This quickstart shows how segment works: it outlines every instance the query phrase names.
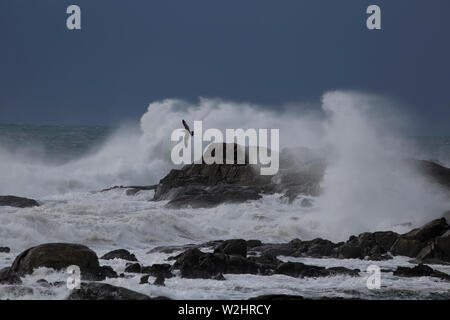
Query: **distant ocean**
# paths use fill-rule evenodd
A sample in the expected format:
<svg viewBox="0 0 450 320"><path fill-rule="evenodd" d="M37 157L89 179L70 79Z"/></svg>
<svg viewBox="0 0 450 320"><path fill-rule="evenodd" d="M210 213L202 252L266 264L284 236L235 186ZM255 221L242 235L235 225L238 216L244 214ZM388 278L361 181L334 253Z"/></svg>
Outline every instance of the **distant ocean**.
<svg viewBox="0 0 450 320"><path fill-rule="evenodd" d="M102 126L60 126L38 125L16 125L0 124L0 149L7 150L11 152L22 152L31 150L30 157L37 154L40 156L45 155L46 159L59 164L80 158L97 148L107 141L108 137L114 133L115 128ZM419 159L432 160L449 167L450 165L450 136L413 136L404 138L417 152L415 157Z"/></svg>

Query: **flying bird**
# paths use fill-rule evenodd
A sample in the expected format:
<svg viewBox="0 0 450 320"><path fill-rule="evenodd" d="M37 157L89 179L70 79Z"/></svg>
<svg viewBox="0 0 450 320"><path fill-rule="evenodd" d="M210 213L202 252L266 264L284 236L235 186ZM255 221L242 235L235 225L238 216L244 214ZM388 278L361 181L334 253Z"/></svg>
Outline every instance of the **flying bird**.
<svg viewBox="0 0 450 320"><path fill-rule="evenodd" d="M184 119L183 118L182 123L186 131L184 139L184 144L186 148L188 144L188 141L189 137L194 135L194 131L191 131L190 128Z"/></svg>

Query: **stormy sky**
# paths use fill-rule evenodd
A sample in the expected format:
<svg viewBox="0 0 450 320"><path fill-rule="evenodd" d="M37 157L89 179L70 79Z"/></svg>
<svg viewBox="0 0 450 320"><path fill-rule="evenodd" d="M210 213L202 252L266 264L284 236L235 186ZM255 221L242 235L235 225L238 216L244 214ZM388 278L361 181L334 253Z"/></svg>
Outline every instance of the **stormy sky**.
<svg viewBox="0 0 450 320"><path fill-rule="evenodd" d="M324 91L338 89L355 90L383 95L401 103L403 110L421 120L418 129L424 134L450 135L450 40L450 0L379 0L375 1L355 0L269 0L120 0L70 0L0 0L0 123L108 125L137 120L146 110L149 103L159 99L178 98L194 102L201 96L259 104L269 108L278 108L288 103L305 102L317 105ZM372 4L380 5L382 12L382 30L369 31L366 27L366 8ZM71 4L80 5L82 30L71 31L66 28L66 8Z"/></svg>

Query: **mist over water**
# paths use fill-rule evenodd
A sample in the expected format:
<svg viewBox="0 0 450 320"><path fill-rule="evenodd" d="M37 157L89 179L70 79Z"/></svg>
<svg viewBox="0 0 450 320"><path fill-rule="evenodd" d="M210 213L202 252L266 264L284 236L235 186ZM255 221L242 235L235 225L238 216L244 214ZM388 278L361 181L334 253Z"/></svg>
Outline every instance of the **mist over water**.
<svg viewBox="0 0 450 320"><path fill-rule="evenodd" d="M122 127L84 151L82 155L57 162L37 145L11 148L0 143L0 194L34 197L43 202L43 206L26 210L0 209L0 226L0 238L3 244L22 247L47 241L69 241L101 245L143 247L151 243L169 243L190 242L233 237L254 238L273 241L283 241L298 237L304 239L320 236L332 240L344 240L351 234L368 231L395 229L397 224L409 222L417 225L439 216L450 207L448 196L402 162L404 158L424 156L398 133L397 129L404 126L391 104L381 97L353 92L334 91L323 94L320 110L314 112L300 105L287 107L282 112L275 112L256 105L228 102L217 99L201 99L194 105L173 98L151 103L140 121L140 128ZM301 208L298 201L289 206L277 195L266 196L261 200L239 205L224 205L211 209L192 209L170 210L163 207L163 203L150 203L152 193L144 193L137 197L128 197L122 191L93 195L88 192L116 185L154 185L174 167L170 161L170 152L173 145L169 138L173 130L181 127L181 118L192 124L195 119L203 121L203 129L250 128L280 129L280 149L288 147L308 147L325 159L328 165L322 186L323 194L313 200L313 208Z"/></svg>

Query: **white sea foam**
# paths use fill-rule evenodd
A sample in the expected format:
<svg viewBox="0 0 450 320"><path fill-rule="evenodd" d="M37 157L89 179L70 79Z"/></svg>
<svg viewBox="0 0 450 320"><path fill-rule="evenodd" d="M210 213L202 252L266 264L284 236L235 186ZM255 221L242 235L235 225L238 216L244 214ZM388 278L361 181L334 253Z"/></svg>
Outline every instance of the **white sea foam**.
<svg viewBox="0 0 450 320"><path fill-rule="evenodd" d="M80 159L60 165L52 165L44 158L37 158L0 151L0 174L1 178L0 193L35 197L44 204L40 207L25 209L0 208L0 244L11 246L17 251L42 242L59 241L84 243L98 248L115 247L144 248L157 244L196 242L234 237L253 238L269 241L284 241L296 238L308 239L319 236L333 240L345 240L348 236L359 232L392 229L394 225L408 222L418 225L437 217L449 208L449 200L437 189L399 160L412 155L397 134L393 107L384 99L375 96L349 92L327 92L322 99L322 113L306 112L302 106L291 106L278 113L258 106L203 98L195 105L177 100L166 100L152 103L141 119L140 131L123 129L115 133L102 147ZM121 190L93 194L89 192L113 185L154 184L173 167L170 162L170 132L181 125L181 120L203 120L204 128L279 128L281 147L301 146L319 150L326 158L328 166L323 184L323 195L313 199L313 208L300 208L300 199L291 205L284 202L279 195L271 195L250 203L222 205L211 209L187 209L175 210L164 208L164 202L149 202L152 192L142 192L137 197L128 196Z"/></svg>

